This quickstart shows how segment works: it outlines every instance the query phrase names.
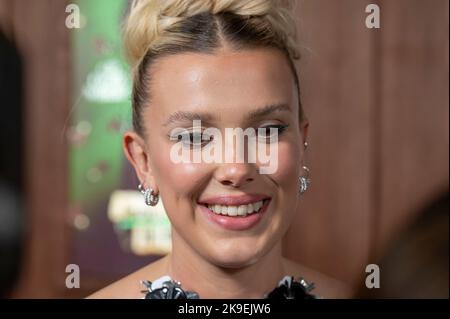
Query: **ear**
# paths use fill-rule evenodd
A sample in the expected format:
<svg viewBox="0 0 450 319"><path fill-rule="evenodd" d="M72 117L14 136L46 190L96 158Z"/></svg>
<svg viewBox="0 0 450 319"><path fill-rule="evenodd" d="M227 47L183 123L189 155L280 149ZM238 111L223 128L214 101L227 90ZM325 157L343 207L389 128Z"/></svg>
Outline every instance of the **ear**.
<svg viewBox="0 0 450 319"><path fill-rule="evenodd" d="M303 138L303 144L308 141L308 136L309 122L307 118L304 118L300 125L301 126L300 128Z"/></svg>
<svg viewBox="0 0 450 319"><path fill-rule="evenodd" d="M140 135L133 131L129 131L124 134L123 141L123 148L125 155L134 168L137 176L140 181L144 186L149 187L158 192L157 188L152 171L150 163L146 144L144 140Z"/></svg>
<svg viewBox="0 0 450 319"><path fill-rule="evenodd" d="M306 149L304 145L308 140L308 136L309 122L307 118L305 118L301 121L300 126L300 131L302 139L301 142L301 152L300 150L301 166L299 167L302 167L305 160L305 153Z"/></svg>

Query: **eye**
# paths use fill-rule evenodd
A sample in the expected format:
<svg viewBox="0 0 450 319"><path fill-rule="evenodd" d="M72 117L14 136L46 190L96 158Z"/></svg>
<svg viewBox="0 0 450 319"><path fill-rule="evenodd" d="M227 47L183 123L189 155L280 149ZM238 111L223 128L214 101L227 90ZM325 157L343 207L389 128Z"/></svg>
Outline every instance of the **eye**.
<svg viewBox="0 0 450 319"><path fill-rule="evenodd" d="M279 136L287 129L289 125L277 124L273 124L269 125L258 128L258 138L262 140L267 140L267 142L268 142L276 136L278 135Z"/></svg>
<svg viewBox="0 0 450 319"><path fill-rule="evenodd" d="M213 136L208 134L206 134L203 132L195 131L197 132L186 132L180 133L178 134L176 139L177 141L182 143L183 145L187 147L198 148L206 145L213 140Z"/></svg>

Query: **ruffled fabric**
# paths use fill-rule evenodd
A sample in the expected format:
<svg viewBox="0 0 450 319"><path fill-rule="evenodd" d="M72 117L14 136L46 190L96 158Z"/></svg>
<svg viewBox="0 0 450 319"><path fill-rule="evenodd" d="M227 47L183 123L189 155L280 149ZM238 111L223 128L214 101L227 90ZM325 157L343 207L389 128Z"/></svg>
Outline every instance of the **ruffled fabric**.
<svg viewBox="0 0 450 319"><path fill-rule="evenodd" d="M154 281L141 281L145 288L144 293L144 299L199 299L200 297L196 292L185 290L181 287L181 283L173 280L168 276L164 276ZM314 284L306 282L302 277L296 280L291 276L285 276L272 291L263 297L265 299L317 299L318 297L310 293L314 288Z"/></svg>

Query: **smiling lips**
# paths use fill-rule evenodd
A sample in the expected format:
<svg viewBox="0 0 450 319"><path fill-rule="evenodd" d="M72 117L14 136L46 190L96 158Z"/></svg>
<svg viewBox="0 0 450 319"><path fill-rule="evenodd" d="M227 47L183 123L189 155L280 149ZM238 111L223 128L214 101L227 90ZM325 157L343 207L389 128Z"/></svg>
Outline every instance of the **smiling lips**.
<svg viewBox="0 0 450 319"><path fill-rule="evenodd" d="M265 211L270 201L270 197L265 195L257 195L245 194L247 195L235 196L220 196L203 200L199 203L202 210L207 216L211 220L224 228L234 230L243 230L248 229L256 225L261 218L262 213Z"/></svg>

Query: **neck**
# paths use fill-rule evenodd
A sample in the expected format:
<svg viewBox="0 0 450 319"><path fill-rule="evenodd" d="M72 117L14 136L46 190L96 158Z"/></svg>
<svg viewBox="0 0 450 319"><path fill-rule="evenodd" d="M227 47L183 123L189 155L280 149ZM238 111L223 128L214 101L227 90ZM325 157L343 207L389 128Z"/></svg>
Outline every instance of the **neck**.
<svg viewBox="0 0 450 319"><path fill-rule="evenodd" d="M206 260L193 249L173 230L172 233L172 251L166 258L166 271L174 281L180 281L183 289L193 291L199 294L200 298L238 299L249 298L261 298L267 293L274 289L285 274L281 249L281 243L278 244L256 262L250 265L240 268L226 268L215 265Z"/></svg>

